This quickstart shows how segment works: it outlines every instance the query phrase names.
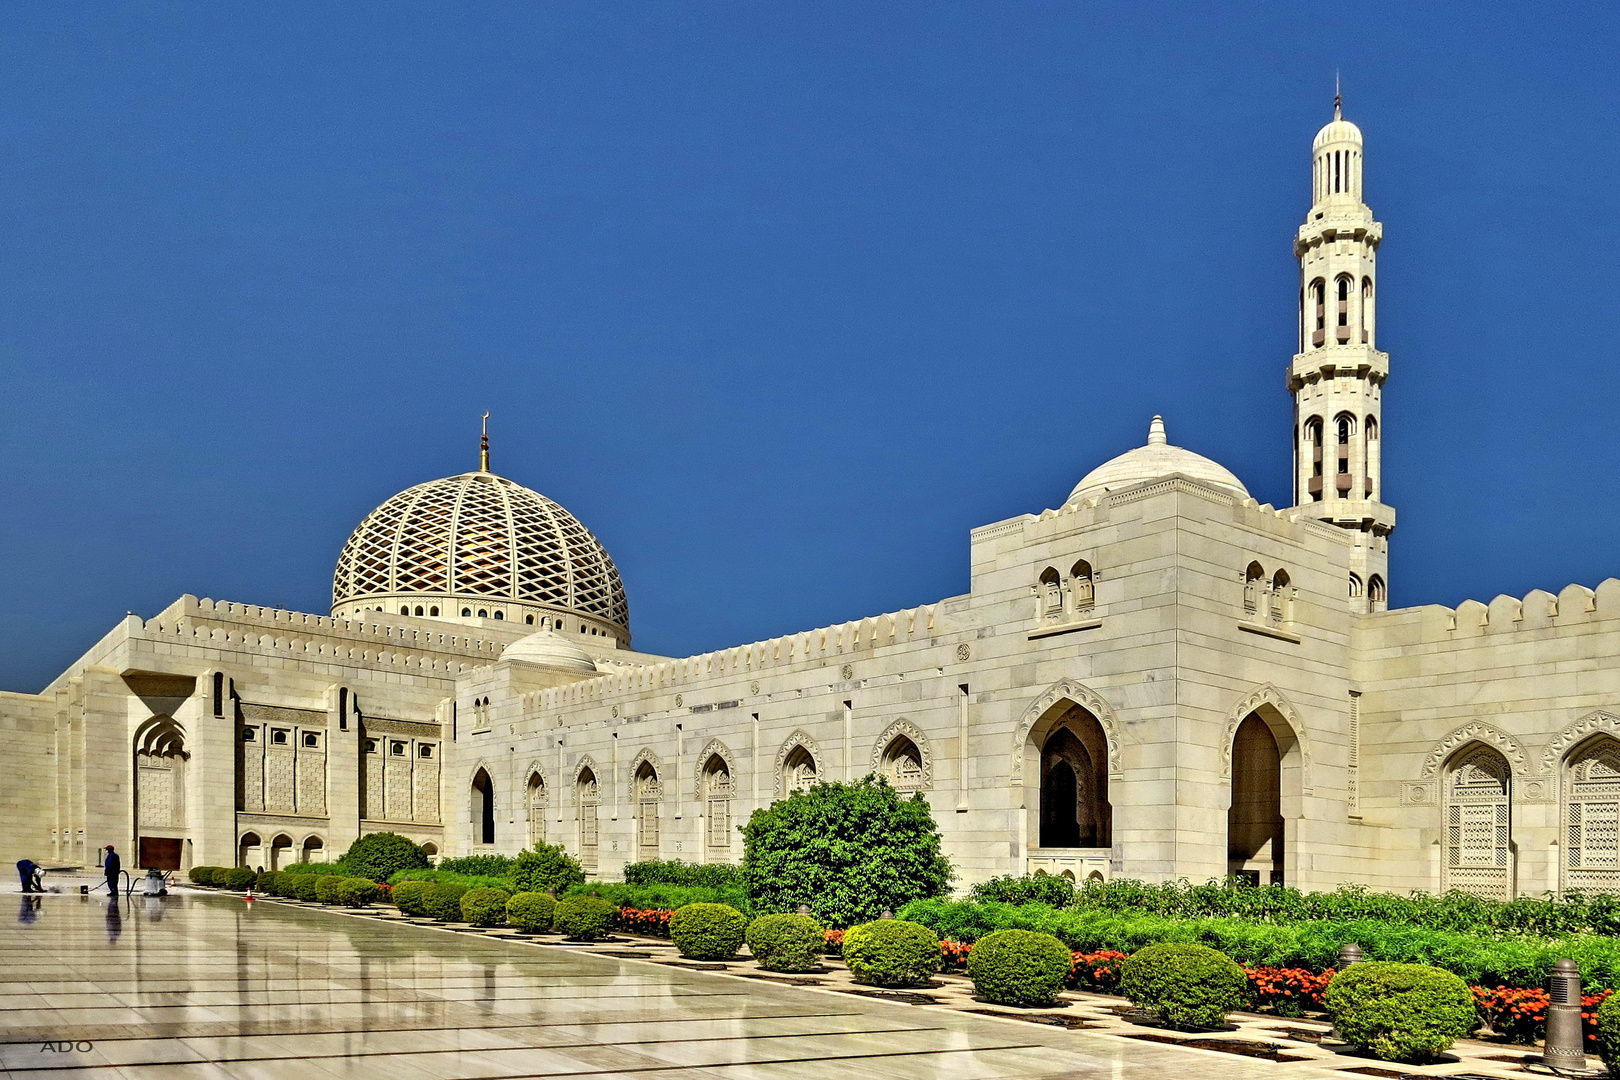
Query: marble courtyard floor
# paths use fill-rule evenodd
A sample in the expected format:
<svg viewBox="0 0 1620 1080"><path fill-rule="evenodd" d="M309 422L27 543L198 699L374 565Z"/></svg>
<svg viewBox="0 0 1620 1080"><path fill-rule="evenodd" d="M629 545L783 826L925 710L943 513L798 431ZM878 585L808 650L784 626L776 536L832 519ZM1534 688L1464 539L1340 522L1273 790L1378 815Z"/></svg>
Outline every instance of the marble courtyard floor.
<svg viewBox="0 0 1620 1080"><path fill-rule="evenodd" d="M0 925L0 1063L7 1076L57 1080L374 1077L378 1080L466 1077L663 1077L672 1080L795 1080L1032 1077L1195 1077L1213 1079L1274 1075L1278 1066L1223 1054L903 1005L583 952L218 895L123 899L58 894L32 899L10 894L19 916ZM1284 1074L1302 1080L1335 1073L1295 1063Z"/></svg>

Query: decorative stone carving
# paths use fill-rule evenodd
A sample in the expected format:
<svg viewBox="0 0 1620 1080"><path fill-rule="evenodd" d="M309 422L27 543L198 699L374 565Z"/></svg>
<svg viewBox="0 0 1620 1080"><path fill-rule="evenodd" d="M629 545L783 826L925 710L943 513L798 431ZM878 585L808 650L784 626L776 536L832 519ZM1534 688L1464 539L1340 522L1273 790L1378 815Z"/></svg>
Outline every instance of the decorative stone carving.
<svg viewBox="0 0 1620 1080"><path fill-rule="evenodd" d="M1539 770L1545 774L1553 773L1569 749L1589 736L1603 731L1620 738L1620 717L1601 711L1591 713L1565 728L1549 742L1543 752Z"/></svg>
<svg viewBox="0 0 1620 1080"><path fill-rule="evenodd" d="M572 785L578 802L594 804L600 800L601 772L591 755L582 755L577 761L574 771L574 780ZM587 784L581 784L581 777L588 769L592 778Z"/></svg>
<svg viewBox="0 0 1620 1080"><path fill-rule="evenodd" d="M705 770L708 763L713 756L717 755L725 762L728 773L735 777L736 773L732 751L717 737L707 743L697 757L697 767L694 771L694 794L700 798L705 795Z"/></svg>
<svg viewBox="0 0 1620 1080"><path fill-rule="evenodd" d="M929 743L922 731L903 717L890 724L877 739L871 757L871 771L880 775L885 775L885 756L890 746L897 737L904 736L917 748L920 761L920 776L907 782L890 774L891 783L903 790L931 790L933 783L932 758Z"/></svg>
<svg viewBox="0 0 1620 1080"><path fill-rule="evenodd" d="M1016 728L1011 757L1012 774L1016 783L1022 783L1023 752L1033 726L1059 702L1066 700L1089 711L1103 729L1107 741L1108 755L1107 769L1110 779L1122 778L1118 719L1112 707L1097 693L1076 680L1065 678L1053 684L1026 708Z"/></svg>
<svg viewBox="0 0 1620 1080"><path fill-rule="evenodd" d="M646 763L650 765L655 774L661 775L662 771L661 763L651 749L643 747L630 762L627 776L635 777L642 764Z"/></svg>
<svg viewBox="0 0 1620 1080"><path fill-rule="evenodd" d="M1496 748L1508 762L1515 780L1529 773L1528 757L1520 744L1505 732L1483 722L1473 721L1453 730L1431 749L1422 766L1420 776L1425 779L1435 778L1445 761L1459 748L1470 742L1478 742Z"/></svg>
<svg viewBox="0 0 1620 1080"><path fill-rule="evenodd" d="M841 668L840 675L843 680L847 681L852 679L854 675L854 670L852 664L844 664Z"/></svg>
<svg viewBox="0 0 1620 1080"><path fill-rule="evenodd" d="M1403 783L1401 791L1401 804L1407 806L1433 805L1436 801L1439 785L1438 781L1431 783Z"/></svg>
<svg viewBox="0 0 1620 1080"><path fill-rule="evenodd" d="M958 645L956 651L956 659L960 662L965 662L971 659L971 649L968 644L964 643Z"/></svg>
<svg viewBox="0 0 1620 1080"><path fill-rule="evenodd" d="M783 795L783 776L787 759L794 749L802 746L814 761L818 774L824 764L821 747L806 733L801 729L793 732L781 746L775 757L774 778L774 794L779 797Z"/></svg>
<svg viewBox="0 0 1620 1080"><path fill-rule="evenodd" d="M1264 706L1269 705L1281 715L1294 735L1301 755L1302 793L1307 796L1312 794L1310 771L1312 757L1304 726L1297 711L1282 693L1270 684L1263 684L1241 699L1229 714L1222 741L1222 776L1229 779L1232 774L1232 757L1234 740L1238 728L1246 717Z"/></svg>

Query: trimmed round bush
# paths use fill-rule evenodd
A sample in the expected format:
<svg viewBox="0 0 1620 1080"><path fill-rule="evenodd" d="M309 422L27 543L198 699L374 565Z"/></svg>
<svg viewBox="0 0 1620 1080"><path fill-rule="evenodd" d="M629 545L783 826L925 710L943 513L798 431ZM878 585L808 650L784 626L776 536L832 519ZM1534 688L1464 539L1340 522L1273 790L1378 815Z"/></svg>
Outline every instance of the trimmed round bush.
<svg viewBox="0 0 1620 1080"><path fill-rule="evenodd" d="M583 896L566 898L557 902L553 912L553 929L571 939L588 941L596 940L608 935L617 923L619 909L608 900L598 897Z"/></svg>
<svg viewBox="0 0 1620 1080"><path fill-rule="evenodd" d="M345 879L336 875L318 875L316 879L315 892L316 899L322 904L335 905L341 903L340 888Z"/></svg>
<svg viewBox="0 0 1620 1080"><path fill-rule="evenodd" d="M748 924L747 917L730 905L711 903L694 903L682 906L672 913L669 924L670 938L683 957L698 960L723 960L733 957L744 940Z"/></svg>
<svg viewBox="0 0 1620 1080"><path fill-rule="evenodd" d="M1324 995L1324 1004L1340 1035L1348 1042L1364 1047L1383 1060L1414 1062L1432 1059L1469 1032L1477 1021L1476 1005L1467 984L1453 973L1425 965L1370 961L1352 965L1333 977Z"/></svg>
<svg viewBox="0 0 1620 1080"><path fill-rule="evenodd" d="M318 882L324 875L302 873L291 875L291 883L290 894L301 901L314 902L318 899L317 888Z"/></svg>
<svg viewBox="0 0 1620 1080"><path fill-rule="evenodd" d="M1225 1024L1227 1011L1238 1006L1248 980L1242 968L1220 952L1206 946L1182 942L1170 942L1144 947L1122 964L1120 990L1136 1007L1152 1012L1171 1028L1218 1028Z"/></svg>
<svg viewBox="0 0 1620 1080"><path fill-rule="evenodd" d="M761 968L774 972L793 973L811 971L818 966L819 956L825 945L824 927L811 916L795 914L762 915L749 924L746 931L746 942L753 957Z"/></svg>
<svg viewBox="0 0 1620 1080"><path fill-rule="evenodd" d="M967 971L980 998L999 1004L1021 1006L1044 1006L1053 1003L1066 982L1072 962L1071 952L1063 942L1049 934L1019 929L1005 929L988 934L975 943L967 958Z"/></svg>
<svg viewBox="0 0 1620 1080"><path fill-rule="evenodd" d="M520 852L514 861L510 876L513 886L520 892L550 892L560 894L568 888L585 883L585 875L580 863L559 846L536 843L532 849Z"/></svg>
<svg viewBox="0 0 1620 1080"><path fill-rule="evenodd" d="M904 987L924 982L941 969L942 956L938 937L933 930L918 923L895 919L884 919L849 928L844 934L842 955L856 982L885 987Z"/></svg>
<svg viewBox="0 0 1620 1080"><path fill-rule="evenodd" d="M511 895L504 890L493 888L473 888L464 893L460 899L461 920L478 927L489 927L505 924L507 904Z"/></svg>
<svg viewBox="0 0 1620 1080"><path fill-rule="evenodd" d="M422 903L425 914L440 921L453 922L462 920L460 900L470 889L465 885L442 883L432 883L425 892Z"/></svg>
<svg viewBox="0 0 1620 1080"><path fill-rule="evenodd" d="M381 896L381 887L369 878L357 877L341 878L337 890L338 902L344 906L353 908L364 907L376 901Z"/></svg>
<svg viewBox="0 0 1620 1080"><path fill-rule="evenodd" d="M279 873L275 871L264 871L257 874L253 887L254 891L261 894L272 896L276 895L276 879Z"/></svg>
<svg viewBox="0 0 1620 1080"><path fill-rule="evenodd" d="M431 862L421 847L404 836L389 831L364 835L356 840L339 861L356 876L362 876L379 883L387 881L392 874L405 870L430 868Z"/></svg>
<svg viewBox="0 0 1620 1080"><path fill-rule="evenodd" d="M1594 1023L1597 1039L1599 1055L1612 1074L1620 1075L1620 1029L1620 993L1609 995L1597 1010Z"/></svg>
<svg viewBox="0 0 1620 1080"><path fill-rule="evenodd" d="M194 884L201 886L212 886L214 882L214 875L224 868L209 866L194 866L188 872L189 880Z"/></svg>
<svg viewBox="0 0 1620 1080"><path fill-rule="evenodd" d="M424 881L405 881L393 886L391 896L393 903L403 914L420 917L427 913L424 904L426 891L431 883Z"/></svg>
<svg viewBox="0 0 1620 1080"><path fill-rule="evenodd" d="M214 875L214 882L232 890L244 891L252 886L257 876L254 869L243 867L229 869Z"/></svg>
<svg viewBox="0 0 1620 1080"><path fill-rule="evenodd" d="M551 896L541 892L519 892L511 897L507 903L506 922L522 931L533 933L546 932L552 930L554 909L557 903Z"/></svg>

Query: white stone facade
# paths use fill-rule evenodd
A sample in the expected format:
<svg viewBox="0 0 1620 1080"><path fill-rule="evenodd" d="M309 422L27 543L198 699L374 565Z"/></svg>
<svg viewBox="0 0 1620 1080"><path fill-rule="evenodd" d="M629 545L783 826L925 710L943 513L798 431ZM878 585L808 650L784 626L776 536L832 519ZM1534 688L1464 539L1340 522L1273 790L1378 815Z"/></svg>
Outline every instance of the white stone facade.
<svg viewBox="0 0 1620 1080"><path fill-rule="evenodd" d="M645 857L736 862L748 814L816 779L854 780L874 771L929 801L962 883L1020 872L1199 880L1235 873L1317 889L1355 881L1379 888L1459 888L1500 898L1576 888L1620 889L1620 581L1458 607L1386 610L1392 508L1383 502L1379 421L1389 357L1375 348L1375 257L1382 230L1362 200L1362 134L1337 115L1315 141L1313 204L1295 242L1301 264L1300 347L1287 372L1296 403L1294 507L1259 506L1229 471L1172 443L1156 417L1146 443L1085 476L1060 508L984 526L970 535L971 590L933 605L675 660L631 651L627 605L607 552L566 511L487 470L419 486L379 507L344 548L330 618L185 597L151 620L129 617L40 695L0 694L0 747L19 765L0 805L0 837L19 857L83 865L113 842L134 862L272 865L339 854L358 834L390 828L453 855L561 842L604 878Z"/></svg>

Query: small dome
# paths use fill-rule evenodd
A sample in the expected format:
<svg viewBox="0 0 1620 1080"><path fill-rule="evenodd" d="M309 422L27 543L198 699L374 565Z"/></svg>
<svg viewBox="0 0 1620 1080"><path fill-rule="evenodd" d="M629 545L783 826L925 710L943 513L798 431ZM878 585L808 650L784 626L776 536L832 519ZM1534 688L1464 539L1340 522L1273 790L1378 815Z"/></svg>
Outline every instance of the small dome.
<svg viewBox="0 0 1620 1080"><path fill-rule="evenodd" d="M1147 445L1133 449L1103 464L1086 475L1072 491L1067 502L1073 504L1144 482L1175 474L1209 485L1241 498L1248 498L1249 494L1237 477L1218 463L1189 450L1169 444L1162 417L1156 415L1151 422Z"/></svg>
<svg viewBox="0 0 1620 1080"><path fill-rule="evenodd" d="M548 629L524 637L506 647L501 656L501 661L519 661L553 668L594 674L597 670L595 662L585 651L562 635Z"/></svg>
<svg viewBox="0 0 1620 1080"><path fill-rule="evenodd" d="M1363 144L1363 135L1358 126L1343 119L1339 101L1336 97L1334 111L1334 119L1322 128L1317 134L1313 143L1313 153L1331 143L1352 143L1358 145Z"/></svg>

